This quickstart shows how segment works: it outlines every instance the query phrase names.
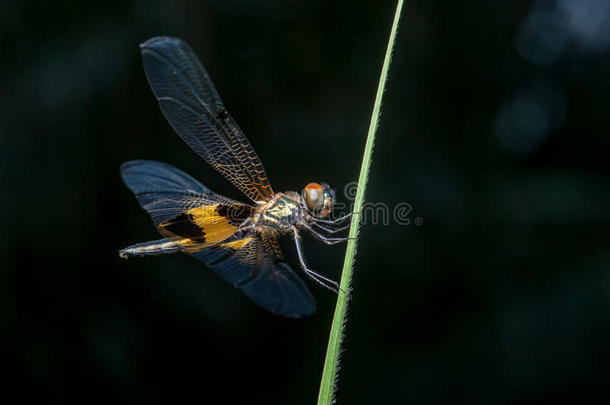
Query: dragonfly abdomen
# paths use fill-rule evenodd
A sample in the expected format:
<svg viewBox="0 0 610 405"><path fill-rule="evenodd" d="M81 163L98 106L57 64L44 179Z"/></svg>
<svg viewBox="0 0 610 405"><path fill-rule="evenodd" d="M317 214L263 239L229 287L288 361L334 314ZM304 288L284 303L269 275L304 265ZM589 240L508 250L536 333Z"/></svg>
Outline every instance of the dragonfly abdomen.
<svg viewBox="0 0 610 405"><path fill-rule="evenodd" d="M183 245L178 242L166 238L163 239L135 244L119 251L119 257L126 259L133 256L158 255L179 252L184 249Z"/></svg>

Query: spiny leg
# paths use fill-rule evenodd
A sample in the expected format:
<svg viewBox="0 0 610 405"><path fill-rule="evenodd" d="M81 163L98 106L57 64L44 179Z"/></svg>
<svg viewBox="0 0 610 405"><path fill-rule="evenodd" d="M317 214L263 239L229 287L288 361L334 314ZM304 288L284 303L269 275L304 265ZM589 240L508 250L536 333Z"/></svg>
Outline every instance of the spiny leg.
<svg viewBox="0 0 610 405"><path fill-rule="evenodd" d="M347 229L351 226L351 223L347 225L340 228L334 229L328 228L315 222L313 222L313 225L326 232L330 234L334 234L335 233L340 232Z"/></svg>
<svg viewBox="0 0 610 405"><path fill-rule="evenodd" d="M314 221L321 223L328 224L335 224L340 223L346 219L351 217L352 215L352 213L350 213L342 217L332 220L326 220L314 217L313 216Z"/></svg>
<svg viewBox="0 0 610 405"><path fill-rule="evenodd" d="M340 243L349 240L349 238L330 238L323 235L315 231L313 228L306 224L301 225L306 228L313 236L320 240L324 243L328 245L332 245Z"/></svg>
<svg viewBox="0 0 610 405"><path fill-rule="evenodd" d="M302 268L309 277L323 286L337 293L339 288L338 283L309 269L306 264L302 248L300 237L298 233L295 228L295 240L300 263ZM324 281L329 282L332 286L327 285Z"/></svg>
<svg viewBox="0 0 610 405"><path fill-rule="evenodd" d="M297 228L293 228L296 246L300 264L302 268L306 275L324 287L327 288L336 293L338 293L341 289L338 283L315 272L309 269L305 263L303 251L302 252L301 238L298 232ZM325 284L327 283L331 285Z"/></svg>

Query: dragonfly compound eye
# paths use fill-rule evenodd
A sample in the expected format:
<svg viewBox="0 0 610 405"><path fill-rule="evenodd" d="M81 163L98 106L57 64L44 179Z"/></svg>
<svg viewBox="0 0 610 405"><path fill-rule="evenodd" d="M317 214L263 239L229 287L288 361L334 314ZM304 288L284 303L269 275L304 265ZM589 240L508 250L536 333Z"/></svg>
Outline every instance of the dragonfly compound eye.
<svg viewBox="0 0 610 405"><path fill-rule="evenodd" d="M303 193L303 197L307 206L308 210L313 213L317 212L323 207L324 203L324 187L317 183L310 183L305 186Z"/></svg>
<svg viewBox="0 0 610 405"><path fill-rule="evenodd" d="M308 210L313 214L321 218L328 216L332 210L335 200L335 196L333 190L326 183L310 183L303 189L303 196Z"/></svg>

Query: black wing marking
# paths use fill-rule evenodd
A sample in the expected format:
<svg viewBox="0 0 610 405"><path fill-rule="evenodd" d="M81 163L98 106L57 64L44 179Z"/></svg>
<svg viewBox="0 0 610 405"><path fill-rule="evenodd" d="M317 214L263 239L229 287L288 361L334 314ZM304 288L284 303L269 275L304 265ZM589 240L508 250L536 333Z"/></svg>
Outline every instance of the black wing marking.
<svg viewBox="0 0 610 405"><path fill-rule="evenodd" d="M121 175L126 185L135 195L139 203L149 214L157 227L162 223L173 220L188 211L195 208L209 206L213 204L221 204L244 207L244 210L249 210L249 206L213 192L193 178L180 170L168 164L150 160L137 160L124 163L121 167Z"/></svg>
<svg viewBox="0 0 610 405"><path fill-rule="evenodd" d="M140 45L147 78L164 114L174 129L195 152L254 201L266 201L274 195L264 168L251 145L236 122L227 111L205 69L188 44L178 38L164 37L156 37Z"/></svg>

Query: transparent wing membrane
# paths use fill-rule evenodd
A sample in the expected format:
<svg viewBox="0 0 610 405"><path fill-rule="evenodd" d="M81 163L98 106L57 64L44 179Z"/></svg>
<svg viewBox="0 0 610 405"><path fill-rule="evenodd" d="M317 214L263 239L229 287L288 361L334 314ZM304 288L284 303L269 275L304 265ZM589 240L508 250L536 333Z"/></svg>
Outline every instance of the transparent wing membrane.
<svg viewBox="0 0 610 405"><path fill-rule="evenodd" d="M174 129L195 152L254 201L265 201L274 195L264 168L251 145L236 122L227 111L207 72L190 47L180 39L165 37L156 37L142 44L141 49L146 76L164 114Z"/></svg>

